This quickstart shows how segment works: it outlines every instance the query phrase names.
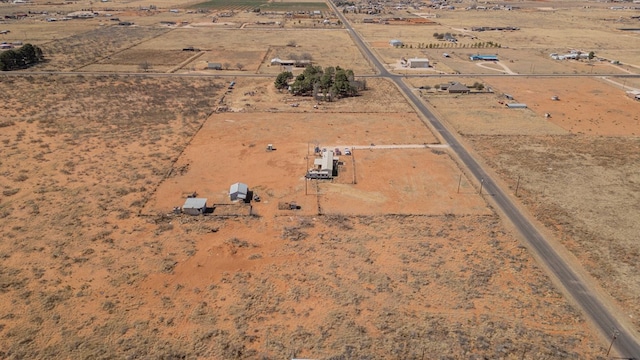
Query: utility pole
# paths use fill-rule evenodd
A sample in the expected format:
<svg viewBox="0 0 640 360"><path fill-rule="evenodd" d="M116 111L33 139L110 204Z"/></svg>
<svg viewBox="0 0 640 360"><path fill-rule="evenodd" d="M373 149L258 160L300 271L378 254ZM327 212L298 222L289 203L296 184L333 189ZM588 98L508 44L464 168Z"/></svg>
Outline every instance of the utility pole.
<svg viewBox="0 0 640 360"><path fill-rule="evenodd" d="M518 197L518 192L520 180L520 176L518 176L517 183L515 191L515 196Z"/></svg>
<svg viewBox="0 0 640 360"><path fill-rule="evenodd" d="M484 179L481 179L481 184L479 192L479 194L482 194L483 185L484 181Z"/></svg>
<svg viewBox="0 0 640 360"><path fill-rule="evenodd" d="M458 195L459 193L461 182L462 174L460 174L459 179L457 190Z"/></svg>
<svg viewBox="0 0 640 360"><path fill-rule="evenodd" d="M618 330L614 330L612 336L611 342L607 352L606 356L609 356L611 350L614 343L617 338L618 334L619 336L619 332Z"/></svg>

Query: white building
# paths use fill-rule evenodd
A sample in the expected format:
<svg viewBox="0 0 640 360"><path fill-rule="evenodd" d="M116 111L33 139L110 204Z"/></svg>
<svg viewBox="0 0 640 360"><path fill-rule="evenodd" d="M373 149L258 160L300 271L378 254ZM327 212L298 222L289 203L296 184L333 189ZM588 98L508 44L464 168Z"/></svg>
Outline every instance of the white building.
<svg viewBox="0 0 640 360"><path fill-rule="evenodd" d="M205 198L187 198L182 208L183 213L191 215L201 215L205 213L206 209L206 205L207 199Z"/></svg>
<svg viewBox="0 0 640 360"><path fill-rule="evenodd" d="M334 151L330 150L323 152L321 158L314 160L314 168L310 169L305 176L306 178L313 179L329 179L333 178L334 170L334 162L337 162L338 158L334 156Z"/></svg>
<svg viewBox="0 0 640 360"><path fill-rule="evenodd" d="M408 60L408 67L411 68L427 68L431 65L429 65L429 60L425 58L412 58Z"/></svg>
<svg viewBox="0 0 640 360"><path fill-rule="evenodd" d="M242 200L246 200L249 192L248 187L246 184L238 182L231 185L229 192L230 199L231 201Z"/></svg>

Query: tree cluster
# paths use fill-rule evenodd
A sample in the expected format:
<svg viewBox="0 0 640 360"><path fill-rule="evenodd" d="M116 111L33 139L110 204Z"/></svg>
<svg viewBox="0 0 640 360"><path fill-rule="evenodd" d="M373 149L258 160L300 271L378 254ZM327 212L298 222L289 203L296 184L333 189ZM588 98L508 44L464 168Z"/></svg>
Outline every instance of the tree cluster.
<svg viewBox="0 0 640 360"><path fill-rule="evenodd" d="M30 44L26 44L15 50L8 50L0 53L0 71L8 71L26 68L36 64L44 60L44 57L41 49L37 46Z"/></svg>
<svg viewBox="0 0 640 360"><path fill-rule="evenodd" d="M303 96L312 96L317 97L320 93L325 100L328 100L344 97L357 96L359 89L362 85L355 81L353 71L348 69L343 69L339 66L322 68L321 66L314 66L308 65L302 73L295 77L293 84L289 87L288 82L294 78L292 73L287 71L279 74L275 81L276 88L281 89L289 88L292 94Z"/></svg>
<svg viewBox="0 0 640 360"><path fill-rule="evenodd" d="M471 44L461 44L457 42L428 43L424 43L412 44L404 44L395 47L404 48L408 48L412 49L415 48L419 49L446 48L501 48L501 44L488 41L490 42L479 42Z"/></svg>

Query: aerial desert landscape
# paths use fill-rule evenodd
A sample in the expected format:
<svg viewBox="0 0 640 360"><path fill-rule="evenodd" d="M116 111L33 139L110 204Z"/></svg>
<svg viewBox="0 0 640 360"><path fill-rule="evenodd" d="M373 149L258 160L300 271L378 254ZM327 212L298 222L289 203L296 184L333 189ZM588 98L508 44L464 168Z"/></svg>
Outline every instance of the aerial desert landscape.
<svg viewBox="0 0 640 360"><path fill-rule="evenodd" d="M20 0L0 3L0 62L29 43L40 48L43 60L0 74L0 359L635 359L640 328L640 136L640 29L638 4L577 1L513 2L342 2L241 0L77 1L58 3ZM348 97L315 82L312 97L294 91L310 67L335 84L340 70L353 71L346 81L358 93ZM559 258L577 276L578 293L555 269L549 258ZM551 253L541 252L520 224L531 224ZM595 300L600 308L585 306L580 294ZM480 179L466 154L487 174ZM517 222L502 201L518 209ZM280 89L277 77L291 71Z"/></svg>

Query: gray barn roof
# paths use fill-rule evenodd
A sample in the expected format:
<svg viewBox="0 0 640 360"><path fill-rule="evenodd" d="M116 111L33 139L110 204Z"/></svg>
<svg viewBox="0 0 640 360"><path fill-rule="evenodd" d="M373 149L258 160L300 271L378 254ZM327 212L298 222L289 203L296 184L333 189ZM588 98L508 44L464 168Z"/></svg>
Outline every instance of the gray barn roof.
<svg viewBox="0 0 640 360"><path fill-rule="evenodd" d="M247 198L248 188L246 184L238 182L231 185L229 192L229 194L232 200L243 199L243 200Z"/></svg>
<svg viewBox="0 0 640 360"><path fill-rule="evenodd" d="M207 198L187 198L183 206L183 209L201 209L205 207L206 207Z"/></svg>

